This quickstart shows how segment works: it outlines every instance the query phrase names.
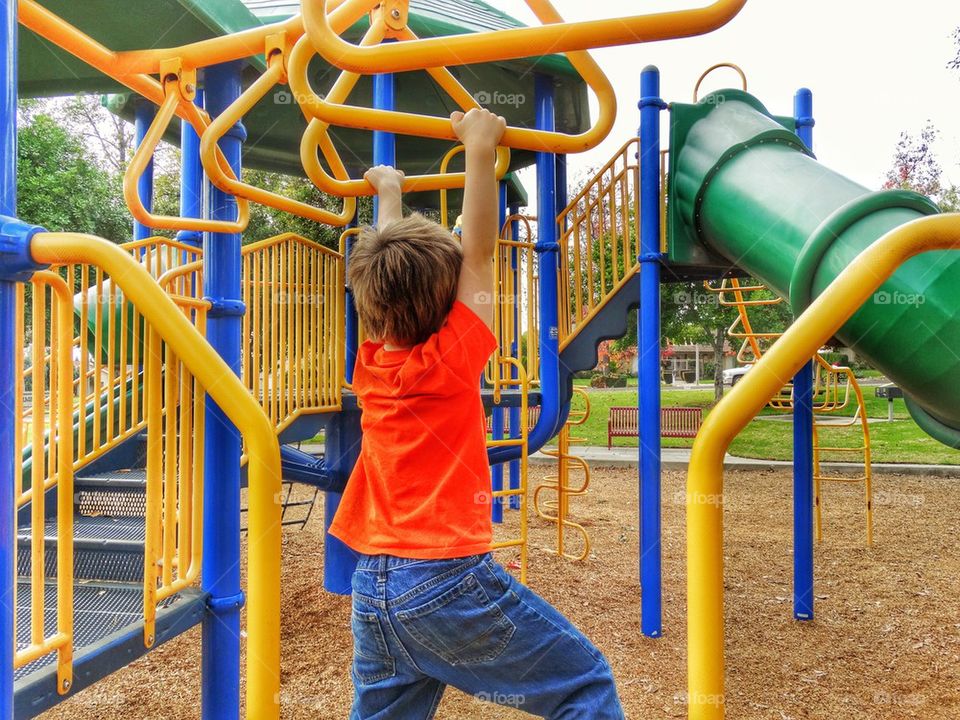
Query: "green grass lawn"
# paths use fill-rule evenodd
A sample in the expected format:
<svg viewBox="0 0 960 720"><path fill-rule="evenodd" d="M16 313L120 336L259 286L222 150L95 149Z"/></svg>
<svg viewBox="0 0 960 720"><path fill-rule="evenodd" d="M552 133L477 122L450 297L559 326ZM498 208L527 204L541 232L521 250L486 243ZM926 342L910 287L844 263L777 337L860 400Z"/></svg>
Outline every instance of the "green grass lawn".
<svg viewBox="0 0 960 720"><path fill-rule="evenodd" d="M869 424L873 462L904 463L960 464L960 451L950 449L926 435L909 417L902 399L897 399L894 406L895 421ZM792 459L792 425L789 421L755 420L735 439L730 452L739 456L764 459L787 460ZM633 406L636 402L636 392L631 390L610 390L590 389L591 414L584 426L571 432L575 436L585 438L588 445L603 446L607 445L607 420L610 406ZM713 388L706 390L663 390L663 406L702 407L707 415L713 403ZM858 423L850 428L831 428L821 431L821 445L835 447L858 447L862 437ZM887 418L887 400L874 397L872 388L866 388L863 394L869 417ZM664 438L662 442L665 447L690 447L693 440ZM858 453L826 453L823 459L856 460ZM618 438L613 441L616 446L636 447L638 441L633 438ZM760 414L765 415L783 414L767 408ZM856 405L844 411L847 416L852 416Z"/></svg>

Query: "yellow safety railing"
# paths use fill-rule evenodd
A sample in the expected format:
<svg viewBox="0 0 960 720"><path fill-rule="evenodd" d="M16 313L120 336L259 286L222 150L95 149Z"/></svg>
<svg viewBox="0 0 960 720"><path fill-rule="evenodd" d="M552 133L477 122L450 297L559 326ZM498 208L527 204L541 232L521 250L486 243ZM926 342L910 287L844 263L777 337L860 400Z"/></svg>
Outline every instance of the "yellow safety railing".
<svg viewBox="0 0 960 720"><path fill-rule="evenodd" d="M31 281L31 348L32 368L24 372L24 355L17 355L18 377L26 376L30 383L29 403L38 411L29 430L30 441L36 450L32 456L30 489L23 493L19 471L17 472L16 493L20 505L30 502L30 538L29 589L30 625L29 642L15 651L14 668L20 668L50 653L57 653L57 689L60 694L68 693L73 684L73 481L74 477L73 396L73 295L67 282L56 272L42 271L35 274ZM45 597L47 582L45 567L47 524L46 492L55 486L57 492L55 521L57 550L56 573L56 621L53 632L47 632ZM24 295L21 286L17 316L22 338ZM14 458L21 458L22 436L18 434ZM24 404L24 389L23 385L17 389L17 403ZM45 358L44 348L50 348Z"/></svg>
<svg viewBox="0 0 960 720"><path fill-rule="evenodd" d="M98 268L85 265L60 263L51 267L66 283L71 294L77 332L71 322L71 357L76 369L69 395L72 409L79 421L73 450L75 470L144 428L145 424L143 391L138 378L144 355L143 319L138 309L129 305L117 285ZM197 258L200 251L193 246L158 237L124 244L122 248L139 262L152 277L158 278ZM52 351L40 330L46 321L36 315L41 307L32 304L29 336L42 341L32 343L28 366L20 375L23 385L50 374ZM42 404L38 406L28 403L21 406L20 448L31 447L35 455L43 452L43 443L49 423ZM199 286L189 278L177 288L176 294L194 299L199 296ZM22 323L25 306L21 287L21 311L18 317ZM27 500L21 493L21 504Z"/></svg>
<svg viewBox="0 0 960 720"><path fill-rule="evenodd" d="M243 299L247 310L243 319L243 383L259 401L278 432L303 414L340 410L344 365L343 318L345 310L343 254L294 234L285 234L243 247L242 253L242 275Z"/></svg>
<svg viewBox="0 0 960 720"><path fill-rule="evenodd" d="M245 442L248 464L249 490L247 620L247 713L256 718L279 718L280 611L281 483L279 448L274 427L240 380L207 343L187 315L161 288L145 267L116 245L95 236L69 233L39 233L30 240L33 259L40 263L61 263L92 266L117 285L125 300L139 311L144 321L147 348L146 363L156 367L166 360L170 371L177 369L177 383L168 375L147 369L147 401L175 392L175 386L191 380L194 401L198 393L206 391L240 432ZM170 489L179 481L178 493L198 486L188 477L171 480L171 469L148 463L148 471L155 475L152 486L148 480L148 494L155 496L147 517L146 538L151 547L146 557L152 561L162 556L161 583L144 588L147 601L155 589L157 598L191 575L197 542L191 544L190 560L171 551L170 533L188 531L175 525L169 509L183 512L183 505L171 505ZM174 419L157 414L156 405L150 405L153 453L166 438ZM196 541L201 535L199 526L190 521L190 532ZM199 507L194 503L190 510L194 519L199 518ZM158 523L157 509L168 516ZM190 413L189 403L180 402L185 412ZM176 579L172 573L175 562L178 566ZM144 641L151 641L147 630Z"/></svg>
<svg viewBox="0 0 960 720"><path fill-rule="evenodd" d="M584 426L590 415L590 402L588 394L582 388L574 388L574 395L582 401L583 409L571 409L566 422L558 435L556 448L542 448L541 453L557 458L557 474L549 476L535 489L533 499L534 508L538 516L556 525L556 554L573 561L581 561L589 556L591 549L590 535L582 524L570 520L570 499L587 495L590 486L591 476L589 464L585 459L571 453L571 446L585 443L587 438L571 436L571 428ZM567 551L566 533L568 529L578 534L581 541L581 551L576 554ZM571 476L574 469L580 472L583 481L577 486L571 485ZM541 499L541 493L552 493L555 497Z"/></svg>
<svg viewBox="0 0 960 720"><path fill-rule="evenodd" d="M560 348L564 348L576 334L639 269L639 199L640 181L638 160L639 138L632 138L621 147L559 215L561 252L560 287Z"/></svg>
<svg viewBox="0 0 960 720"><path fill-rule="evenodd" d="M539 381L539 345L538 338L539 316L539 280L534 235L531 224L536 219L521 215L507 217L497 244L495 259L494 310L493 332L499 343L485 371L486 382L493 384L497 378L497 371L510 370L512 366L501 363L501 358L514 357L524 366L529 385L537 385ZM522 228L521 232L526 241L512 238L514 221Z"/></svg>
<svg viewBox="0 0 960 720"><path fill-rule="evenodd" d="M519 498L518 516L519 520L518 536L513 539L494 542L492 548L496 550L518 548L520 555L519 566L521 583L526 583L528 560L528 490L528 459L529 411L528 400L530 387L523 365L514 358L501 358L500 363L506 367L498 373L499 379L495 386L495 403L499 398L499 392L505 387L516 387L520 392L520 432L517 438L487 439L487 447L520 447L519 468L519 487L492 491L492 499Z"/></svg>
<svg viewBox="0 0 960 720"><path fill-rule="evenodd" d="M960 249L960 214L946 214L927 217L900 226L876 241L847 266L706 418L694 443L688 472L687 493L688 689L690 719L713 720L725 717L723 506L723 458L732 441L788 379L814 355L904 262L921 253L937 250Z"/></svg>

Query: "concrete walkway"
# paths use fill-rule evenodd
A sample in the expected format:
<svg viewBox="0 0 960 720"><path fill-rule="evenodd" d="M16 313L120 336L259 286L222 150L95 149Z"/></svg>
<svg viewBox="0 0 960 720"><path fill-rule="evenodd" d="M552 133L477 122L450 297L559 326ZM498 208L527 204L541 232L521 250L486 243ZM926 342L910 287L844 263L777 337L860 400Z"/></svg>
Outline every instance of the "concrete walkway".
<svg viewBox="0 0 960 720"><path fill-rule="evenodd" d="M602 446L574 446L572 453L586 459L591 466L624 467L638 467L638 449L634 447L615 447L609 450ZM873 475L913 475L960 478L960 465L936 465L914 464L872 463ZM725 469L742 469L791 468L793 462L744 458L726 454L724 463ZM691 450L687 448L661 448L662 468L668 470L686 470L688 466ZM854 463L833 462L821 464L822 470L829 473L844 472L862 472L862 466ZM556 459L538 452L530 457L530 462L543 464L556 462Z"/></svg>

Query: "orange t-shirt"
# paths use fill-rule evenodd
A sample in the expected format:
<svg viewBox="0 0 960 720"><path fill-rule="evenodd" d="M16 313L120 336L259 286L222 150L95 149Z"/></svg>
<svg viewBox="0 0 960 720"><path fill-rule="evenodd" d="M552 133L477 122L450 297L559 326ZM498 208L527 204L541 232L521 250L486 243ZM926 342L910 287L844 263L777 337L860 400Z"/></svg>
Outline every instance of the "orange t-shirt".
<svg viewBox="0 0 960 720"><path fill-rule="evenodd" d="M480 392L480 373L498 343L489 328L472 310L457 300L440 330L421 344L405 350L385 350L382 343L364 342L358 350L353 387L361 405L362 447L329 532L358 552L418 559L458 558L489 551L492 540L490 501L491 481L486 449L485 417Z"/></svg>

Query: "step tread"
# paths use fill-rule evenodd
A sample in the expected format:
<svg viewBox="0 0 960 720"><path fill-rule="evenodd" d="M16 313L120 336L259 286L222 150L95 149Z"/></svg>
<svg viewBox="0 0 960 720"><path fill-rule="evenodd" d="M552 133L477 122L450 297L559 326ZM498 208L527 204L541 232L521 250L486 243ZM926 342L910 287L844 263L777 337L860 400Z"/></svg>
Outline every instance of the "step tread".
<svg viewBox="0 0 960 720"><path fill-rule="evenodd" d="M143 517L130 517L120 516L116 517L102 516L74 515L74 539L77 545L99 543L116 547L120 543L142 545L145 537L145 525ZM53 519L45 522L45 542L55 544L57 536L57 521ZM23 542L30 542L31 526L18 527L18 541Z"/></svg>

